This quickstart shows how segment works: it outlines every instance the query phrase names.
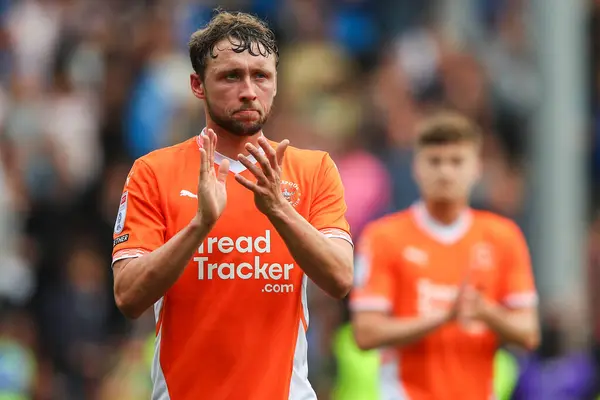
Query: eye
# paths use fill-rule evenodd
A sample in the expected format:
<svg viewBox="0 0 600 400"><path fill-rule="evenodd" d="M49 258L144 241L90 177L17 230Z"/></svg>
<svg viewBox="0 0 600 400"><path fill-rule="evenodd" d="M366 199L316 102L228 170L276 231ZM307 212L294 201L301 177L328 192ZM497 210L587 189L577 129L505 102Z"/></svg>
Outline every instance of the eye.
<svg viewBox="0 0 600 400"><path fill-rule="evenodd" d="M432 166L439 166L441 163L441 158L437 157L433 157L429 158L429 164Z"/></svg>
<svg viewBox="0 0 600 400"><path fill-rule="evenodd" d="M234 72L232 72L225 75L225 79L229 81L234 81L239 79L239 74Z"/></svg>
<svg viewBox="0 0 600 400"><path fill-rule="evenodd" d="M451 159L452 164L455 166L459 166L463 164L463 158L459 157L455 157Z"/></svg>
<svg viewBox="0 0 600 400"><path fill-rule="evenodd" d="M258 79L267 79L267 74L260 72L259 72L255 74L255 78Z"/></svg>

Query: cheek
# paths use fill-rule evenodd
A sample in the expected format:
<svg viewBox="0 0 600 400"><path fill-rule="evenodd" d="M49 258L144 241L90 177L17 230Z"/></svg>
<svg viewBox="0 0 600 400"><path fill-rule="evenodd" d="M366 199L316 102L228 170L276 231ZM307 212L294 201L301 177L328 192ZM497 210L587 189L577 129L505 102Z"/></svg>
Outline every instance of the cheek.
<svg viewBox="0 0 600 400"><path fill-rule="evenodd" d="M257 91L260 95L261 100L265 101L266 102L272 101L275 95L276 91L276 89L274 83L270 82L266 83L258 84L256 89Z"/></svg>
<svg viewBox="0 0 600 400"><path fill-rule="evenodd" d="M431 172L424 172L420 180L423 187L426 188L430 188L434 189L439 186L440 180L439 174L429 171Z"/></svg>
<svg viewBox="0 0 600 400"><path fill-rule="evenodd" d="M476 180L476 176L471 170L465 172L460 175L461 179L460 178L461 187L465 189L469 188L474 184Z"/></svg>

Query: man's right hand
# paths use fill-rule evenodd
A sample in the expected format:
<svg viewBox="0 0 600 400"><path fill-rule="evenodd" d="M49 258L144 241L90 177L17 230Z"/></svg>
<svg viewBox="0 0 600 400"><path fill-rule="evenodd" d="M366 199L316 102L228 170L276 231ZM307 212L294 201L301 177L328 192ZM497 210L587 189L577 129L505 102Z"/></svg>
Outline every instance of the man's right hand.
<svg viewBox="0 0 600 400"><path fill-rule="evenodd" d="M217 171L215 170L214 157L217 140L215 132L211 129L207 129L205 133L201 134L202 146L200 150L201 160L197 194L198 196L198 210L196 218L198 223L204 226L213 226L221 215L225 207L227 202L226 181L229 170L229 160L223 160Z"/></svg>

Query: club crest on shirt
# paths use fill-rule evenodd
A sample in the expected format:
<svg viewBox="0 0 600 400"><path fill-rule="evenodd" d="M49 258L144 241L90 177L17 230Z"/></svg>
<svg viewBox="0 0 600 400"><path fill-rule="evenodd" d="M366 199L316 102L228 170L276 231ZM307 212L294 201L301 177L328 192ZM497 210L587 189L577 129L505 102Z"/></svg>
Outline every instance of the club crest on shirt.
<svg viewBox="0 0 600 400"><path fill-rule="evenodd" d="M123 231L127 212L128 194L127 190L122 195L120 202L119 208L115 224L114 231L115 234L119 234Z"/></svg>
<svg viewBox="0 0 600 400"><path fill-rule="evenodd" d="M285 199L295 208L300 202L300 197L301 195L298 184L292 182L286 181L281 181L281 187L282 193Z"/></svg>
<svg viewBox="0 0 600 400"><path fill-rule="evenodd" d="M480 242L472 247L471 259L472 267L476 269L489 269L493 267L493 252L492 247L489 243Z"/></svg>

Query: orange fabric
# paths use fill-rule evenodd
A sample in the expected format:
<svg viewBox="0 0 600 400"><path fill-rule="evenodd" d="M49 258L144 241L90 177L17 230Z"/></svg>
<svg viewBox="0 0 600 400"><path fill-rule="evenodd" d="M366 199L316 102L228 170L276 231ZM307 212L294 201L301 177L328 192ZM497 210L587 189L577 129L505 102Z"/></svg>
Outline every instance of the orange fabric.
<svg viewBox="0 0 600 400"><path fill-rule="evenodd" d="M470 268L470 283L480 289L486 297L500 303L513 299L521 300L513 306L529 307L535 304L535 290L527 246L521 233L515 224L499 216L485 212L472 211L471 227L453 244L443 243L437 240L417 223L415 214L412 209L377 220L366 228L358 245L356 286L351 296L351 307L356 311L384 311L398 317L415 317L448 308L456 297L458 288ZM492 366L497 343L495 334L479 323L450 323L413 345L385 351L382 363L392 359L397 375L395 384L412 400L443 399L480 400L492 396Z"/></svg>
<svg viewBox="0 0 600 400"><path fill-rule="evenodd" d="M306 328L306 318L301 301L303 273L290 254L281 238L265 216L256 209L252 193L234 181L234 173L230 172L227 183L228 201L225 211L180 278L165 295L160 317L160 364L172 400L204 399L219 400L241 400L288 399L294 354L300 324ZM196 191L200 157L196 140L191 139L179 145L151 153L136 161L124 190L127 194L127 208L121 221L124 229L114 235L113 259L140 255L158 248L190 222L197 210ZM331 158L323 152L301 150L289 147L284 158L282 189L286 197L304 217L318 229L329 234L350 235L344 215L346 209L341 181ZM253 181L251 173L245 171L240 173Z"/></svg>

